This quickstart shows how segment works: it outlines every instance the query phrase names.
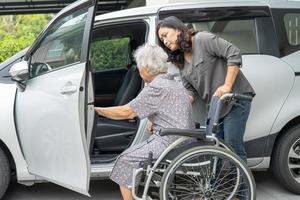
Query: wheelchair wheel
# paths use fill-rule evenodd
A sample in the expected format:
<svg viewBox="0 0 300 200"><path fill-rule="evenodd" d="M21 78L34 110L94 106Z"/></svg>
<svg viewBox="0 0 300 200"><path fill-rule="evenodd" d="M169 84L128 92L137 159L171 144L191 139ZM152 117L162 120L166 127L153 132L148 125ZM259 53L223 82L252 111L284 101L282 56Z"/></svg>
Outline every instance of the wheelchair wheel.
<svg viewBox="0 0 300 200"><path fill-rule="evenodd" d="M249 200L254 200L256 197L255 183L251 172L240 158L232 152L221 147L211 146L202 146L198 147L195 147L185 151L178 156L174 160L167 169L164 174L161 182L160 193L160 200L228 200L232 199Z"/></svg>
<svg viewBox="0 0 300 200"><path fill-rule="evenodd" d="M234 152L233 148L230 146L224 143L226 142L222 139L220 138L218 138L219 142L219 146L228 150L232 152Z"/></svg>

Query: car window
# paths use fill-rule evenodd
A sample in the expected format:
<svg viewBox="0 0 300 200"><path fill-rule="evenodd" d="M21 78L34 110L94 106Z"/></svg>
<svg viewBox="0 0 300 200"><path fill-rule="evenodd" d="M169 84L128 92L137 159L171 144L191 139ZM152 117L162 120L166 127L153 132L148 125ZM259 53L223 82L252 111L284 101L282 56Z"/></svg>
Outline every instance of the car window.
<svg viewBox="0 0 300 200"><path fill-rule="evenodd" d="M91 65L93 70L95 71L99 71L107 69L109 69L124 68L128 63L129 46L130 42L130 38L128 37L119 37L121 38L103 39L97 39L92 42L91 47Z"/></svg>
<svg viewBox="0 0 300 200"><path fill-rule="evenodd" d="M230 42L239 48L243 54L245 54L258 53L256 33L255 30L255 24L254 19L248 19L246 20L230 20L218 21L196 22L194 23L192 22L188 24L190 28L193 28L198 31L207 31L219 36Z"/></svg>
<svg viewBox="0 0 300 200"><path fill-rule="evenodd" d="M296 52L300 50L300 40L299 42L300 36L300 26L299 22L300 18L300 13L298 9L273 9L272 12L276 29L276 32L278 36L279 44L280 56L283 57L287 56Z"/></svg>
<svg viewBox="0 0 300 200"><path fill-rule="evenodd" d="M295 46L300 44L300 13L287 13L286 15L285 13L284 20L285 30L286 32L289 44Z"/></svg>
<svg viewBox="0 0 300 200"><path fill-rule="evenodd" d="M85 25L86 22L88 9L84 7L84 9L77 11L58 20L50 29L44 37L42 41L39 46L32 55L30 65L30 76L34 77L44 73L64 67L74 63L80 62L81 49L83 41L83 37Z"/></svg>

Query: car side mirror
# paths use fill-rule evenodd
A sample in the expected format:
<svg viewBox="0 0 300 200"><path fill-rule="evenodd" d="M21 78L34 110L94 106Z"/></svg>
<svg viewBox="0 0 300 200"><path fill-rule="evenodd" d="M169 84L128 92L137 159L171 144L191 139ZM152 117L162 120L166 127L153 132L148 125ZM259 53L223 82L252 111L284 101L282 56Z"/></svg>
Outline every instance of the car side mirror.
<svg viewBox="0 0 300 200"><path fill-rule="evenodd" d="M11 76L11 79L16 82L17 85L20 90L23 91L25 90L26 84L25 84L29 77L28 66L27 62L26 61L22 61L17 63L12 66L9 72Z"/></svg>

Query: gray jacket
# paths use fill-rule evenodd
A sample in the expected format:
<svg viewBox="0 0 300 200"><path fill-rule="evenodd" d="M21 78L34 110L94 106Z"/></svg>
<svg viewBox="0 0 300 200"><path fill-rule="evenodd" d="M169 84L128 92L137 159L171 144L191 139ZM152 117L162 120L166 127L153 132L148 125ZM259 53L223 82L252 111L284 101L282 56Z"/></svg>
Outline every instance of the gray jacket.
<svg viewBox="0 0 300 200"><path fill-rule="evenodd" d="M224 84L227 72L227 66L234 65L241 67L242 63L241 53L238 48L227 41L211 33L205 32L198 32L194 38L194 45L192 51L193 56L191 63L185 63L184 67L180 70L183 84L193 97L199 97L202 102L208 107L212 96L218 87ZM241 71L240 70L233 85L232 92L239 93L251 93L255 95L254 91L250 84ZM232 103L225 105L221 113L222 117L226 115L230 110L232 106Z"/></svg>

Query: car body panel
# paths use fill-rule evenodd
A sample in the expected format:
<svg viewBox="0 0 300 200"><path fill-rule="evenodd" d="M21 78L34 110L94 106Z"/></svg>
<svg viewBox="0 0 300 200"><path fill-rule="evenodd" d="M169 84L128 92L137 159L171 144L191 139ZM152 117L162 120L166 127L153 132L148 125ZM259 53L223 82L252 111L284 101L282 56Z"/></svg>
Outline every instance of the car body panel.
<svg viewBox="0 0 300 200"><path fill-rule="evenodd" d="M300 6L299 2L296 1L298 0L263 0L268 3L268 5L272 8L288 8L292 9L296 8L300 8Z"/></svg>
<svg viewBox="0 0 300 200"><path fill-rule="evenodd" d="M300 78L299 74L300 70L300 64L299 59L300 55L300 51L296 52L282 58L283 61L290 65L290 66L294 71L295 79L292 91L291 92L275 122L274 121L274 125L272 128L272 133L280 132L285 125L292 120L300 116L300 98L299 94L300 88Z"/></svg>
<svg viewBox="0 0 300 200"><path fill-rule="evenodd" d="M252 152L255 151L255 155L260 157L249 156L247 165L252 168L258 168L266 166L259 164L265 160L264 156L267 146L268 140L264 140L259 143L253 144L252 140L258 140L267 138L270 134L275 132L272 129L274 122L278 116L294 84L294 72L287 64L277 57L265 55L243 55L243 66L241 69L253 87L256 93L252 103L249 117L247 123L244 139L246 144L247 150ZM282 79L283 76L287 79ZM258 147L257 144L261 144Z"/></svg>
<svg viewBox="0 0 300 200"><path fill-rule="evenodd" d="M290 66L295 72L296 73L298 72L299 74L300 70L300 64L299 60L300 56L300 51L297 51L287 56L281 58L283 61L290 65Z"/></svg>
<svg viewBox="0 0 300 200"><path fill-rule="evenodd" d="M4 84L0 83L0 96L1 102L0 107L1 113L6 113L0 115L0 122L1 126L0 135L0 140L6 145L10 152L14 160L16 168L17 177L18 181L31 181L35 179L35 176L29 174L27 167L27 164L23 156L18 138L15 127L14 110L14 104L16 92L17 88L15 84Z"/></svg>
<svg viewBox="0 0 300 200"><path fill-rule="evenodd" d="M87 97L86 95L87 101L87 119L90 119L86 121L87 142L87 146L90 152L91 146L91 140L94 123L95 118L94 103L94 91L93 80L91 71L88 72L88 78L87 76L88 82L86 87L88 91ZM84 105L83 103L82 106Z"/></svg>
<svg viewBox="0 0 300 200"><path fill-rule="evenodd" d="M147 16L155 14L155 15L160 11L164 11L178 9L196 8L199 7L199 8L204 7L227 7L248 6L268 6L268 4L262 1L248 1L244 2L240 1L230 1L222 2L223 1L216 2L218 3L208 0L209 1L205 1L201 0L203 1L199 1L196 3L180 3L166 4L136 8L118 11L113 12L97 16L95 19L95 21L107 20L127 18L141 16Z"/></svg>
<svg viewBox="0 0 300 200"><path fill-rule="evenodd" d="M90 172L90 162L89 155L87 151L85 132L83 123L84 109L78 105L84 105L82 96L85 94L78 89L85 83L85 63L77 64L76 65L59 70L36 77L27 81L25 92L18 91L15 102L16 125L21 147L28 165L28 169L31 173L84 194L88 195L89 180ZM74 87L75 89L74 93L63 94L63 88Z"/></svg>
<svg viewBox="0 0 300 200"><path fill-rule="evenodd" d="M226 1L215 3L216 2L206 1L199 2L195 3L189 3L181 5L180 4L176 5L177 4L171 5L167 5L160 8L158 12L171 11L181 10L185 9L202 8L224 8L245 7L266 7L269 5L265 2L261 1L244 1L246 2L241 1L237 2L238 1Z"/></svg>
<svg viewBox="0 0 300 200"><path fill-rule="evenodd" d="M89 73L87 68L88 50L91 33L92 24L94 20L95 1L91 0L81 0L70 5L61 11L47 26L26 53L24 60L32 61L32 56L40 45L43 45L44 40L50 43L49 39L53 40L52 35L61 37L59 30L51 35L47 34L52 31L52 27L61 24L61 19L65 19L66 15L71 16L78 11L84 11L86 16L85 21L79 21L76 24L74 20L65 21L61 27L75 30L79 25L83 24L82 34L84 38L81 43L80 61L73 63L61 63L61 65L53 70L49 67L47 71L41 74L35 73L29 75L29 80L26 80L26 87L25 91L18 90L15 101L16 127L24 157L28 166L28 171L42 179L52 182L86 195L90 196L88 192L90 180L90 160L87 142L87 135L91 136L85 130L91 131L91 124L86 121L88 117L93 117L95 111L87 110L89 102L91 94L88 90L92 81L88 77Z"/></svg>
<svg viewBox="0 0 300 200"><path fill-rule="evenodd" d="M272 128L272 132L277 133L275 132L280 132L285 125L292 120L300 116L300 98L299 94L300 88L300 76L296 76L293 89L292 90L289 96L281 110L275 122L274 121L274 125Z"/></svg>
<svg viewBox="0 0 300 200"><path fill-rule="evenodd" d="M245 135L245 141L253 140L254 139L265 136L271 133L272 126L287 98L294 84L294 78L295 78L293 70L284 62L280 59L273 56L263 55L244 55L243 58L243 65L242 70L245 75L256 92L256 96L254 97L250 113L247 124ZM281 77L285 77L284 79Z"/></svg>

